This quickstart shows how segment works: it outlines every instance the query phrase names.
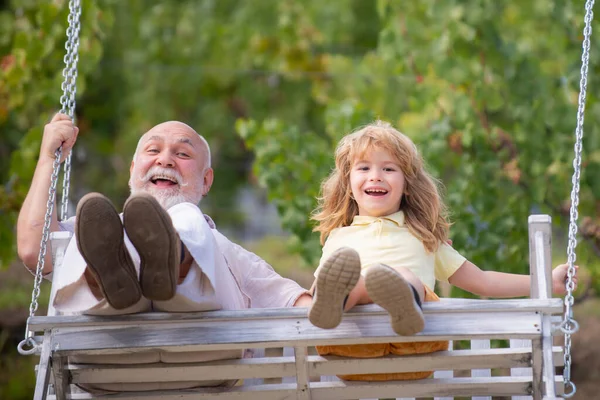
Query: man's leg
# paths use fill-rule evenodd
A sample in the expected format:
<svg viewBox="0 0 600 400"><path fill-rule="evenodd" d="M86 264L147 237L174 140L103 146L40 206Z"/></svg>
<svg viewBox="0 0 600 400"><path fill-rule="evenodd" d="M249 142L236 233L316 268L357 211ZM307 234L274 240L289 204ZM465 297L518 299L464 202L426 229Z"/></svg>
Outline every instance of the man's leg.
<svg viewBox="0 0 600 400"><path fill-rule="evenodd" d="M143 296L151 300L164 301L169 300L174 296L179 277L179 270L180 264L183 260L183 251L181 242L174 228L170 217L153 196L141 192L129 198L125 204L123 212L123 224L128 237L137 250L140 257L140 275L139 279Z"/></svg>
<svg viewBox="0 0 600 400"><path fill-rule="evenodd" d="M170 301L154 301L154 307L158 310L177 312L188 312L221 309L242 309L247 307L240 289L221 252L212 231L200 209L191 203L180 203L167 210L175 229L184 245L184 256L180 268L180 283L177 287L175 295Z"/></svg>
<svg viewBox="0 0 600 400"><path fill-rule="evenodd" d="M123 228L118 214L108 199L98 194L85 195L78 205L75 230L76 234L67 247L62 264L54 268L53 287L56 294L53 304L57 311L66 314L110 315L136 313L149 310L151 305L149 300L142 298L138 280L139 259L131 244L124 241Z"/></svg>
<svg viewBox="0 0 600 400"><path fill-rule="evenodd" d="M138 302L141 297L141 291L133 262L125 246L123 229L119 215L110 201L104 196L98 193L90 193L82 198L78 205L76 215L75 235L79 252L87 264L86 277L94 294L103 296L114 309L124 309Z"/></svg>
<svg viewBox="0 0 600 400"><path fill-rule="evenodd" d="M180 266L180 280L174 297L167 301L153 301L153 307L156 311L179 312L193 312L223 309L241 309L246 307L242 294L220 250L212 231L200 209L191 203L183 203L171 207L168 211L174 226L184 246L184 253L183 260ZM174 350L160 352L161 363L202 362L243 357L244 351L240 350L220 351L181 351ZM221 382L204 382L202 386L211 386Z"/></svg>

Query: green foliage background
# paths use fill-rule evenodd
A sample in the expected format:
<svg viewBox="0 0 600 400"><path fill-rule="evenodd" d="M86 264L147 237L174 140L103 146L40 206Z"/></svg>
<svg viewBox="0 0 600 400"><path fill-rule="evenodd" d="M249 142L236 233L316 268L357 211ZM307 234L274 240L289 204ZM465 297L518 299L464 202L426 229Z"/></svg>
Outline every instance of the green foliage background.
<svg viewBox="0 0 600 400"><path fill-rule="evenodd" d="M308 216L314 207L320 183L333 166L332 153L340 137L377 117L391 122L417 142L432 173L445 183L445 192L455 223L450 234L457 249L482 268L527 273L527 216L532 213L551 213L555 226L555 263L564 261L571 185L572 159L583 22L583 3L564 0L450 0L442 1L359 0L83 0L76 117L82 131L73 155L72 202L90 190L107 193L118 205L127 197L128 166L139 136L156 123L175 118L193 125L211 143L217 180L203 207L222 227L243 224L243 215L233 206L241 185L258 185L265 188L291 238L290 247L313 269L321 251ZM43 126L59 108L68 0L0 0L0 275L16 257L15 224L36 164ZM578 259L597 294L600 289L600 112L599 93L600 24L597 19L592 40L581 194ZM15 356L9 330L0 330L0 371L0 398L31 399L34 360ZM26 308L30 290L5 276L0 281L0 311ZM298 258L285 255L279 240L266 241L257 249L283 273L293 271Z"/></svg>
<svg viewBox="0 0 600 400"><path fill-rule="evenodd" d="M105 192L119 204L126 198L129 160L140 134L158 122L174 118L189 123L208 139L213 149L217 181L204 207L222 225L239 223L241 217L232 205L238 187L249 182L262 185L278 208L284 228L292 233L292 248L314 267L320 248L308 217L314 206L320 182L333 165L332 154L338 138L375 118L387 119L417 142L433 174L442 180L455 223L451 233L455 247L484 269L523 272L527 270L527 215L540 212L552 214L561 244L567 227L574 125L578 91L583 7L576 2L556 0L506 1L481 0L433 2L339 0L334 2L281 0L277 1L197 0L180 1L134 0L83 0L77 119L82 132L74 153L73 200L90 190ZM43 125L58 108L67 4L65 0L46 1L16 0L0 3L0 179L0 262L6 266L15 256L14 225L36 161ZM590 265L593 281L598 285L600 242L600 160L598 59L600 40L593 40L592 44L580 210L581 232L578 263Z"/></svg>

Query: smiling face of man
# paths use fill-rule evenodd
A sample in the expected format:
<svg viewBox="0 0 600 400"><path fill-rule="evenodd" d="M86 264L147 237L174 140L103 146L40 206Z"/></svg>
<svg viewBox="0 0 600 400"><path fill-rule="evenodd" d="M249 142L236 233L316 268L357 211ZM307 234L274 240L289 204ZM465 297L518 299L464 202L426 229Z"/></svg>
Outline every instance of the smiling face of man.
<svg viewBox="0 0 600 400"><path fill-rule="evenodd" d="M172 121L157 125L141 137L130 170L130 179L129 184L132 194L143 192L153 195L166 210L177 203L187 202L197 204L209 191L213 181L213 172L210 166L210 154L207 142L189 126L180 122Z"/></svg>

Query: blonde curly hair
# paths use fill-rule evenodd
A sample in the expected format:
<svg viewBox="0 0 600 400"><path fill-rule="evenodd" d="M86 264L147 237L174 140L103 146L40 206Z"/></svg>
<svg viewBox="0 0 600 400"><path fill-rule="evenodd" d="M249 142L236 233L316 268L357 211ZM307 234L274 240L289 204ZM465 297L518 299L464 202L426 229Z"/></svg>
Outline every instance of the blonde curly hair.
<svg viewBox="0 0 600 400"><path fill-rule="evenodd" d="M373 148L380 148L389 152L397 161L405 177L405 194L401 200L400 209L404 212L405 222L412 234L422 241L427 251L432 252L438 248L439 244L447 241L450 224L448 220L447 210L438 190L438 182L425 170L423 160L415 145L408 137L392 127L389 123L378 120L345 136L339 143L335 152L335 168L322 184L318 205L311 218L318 222L314 230L319 232L322 245L332 230L350 225L358 212L358 206L352 195L350 183L350 174L353 164Z"/></svg>

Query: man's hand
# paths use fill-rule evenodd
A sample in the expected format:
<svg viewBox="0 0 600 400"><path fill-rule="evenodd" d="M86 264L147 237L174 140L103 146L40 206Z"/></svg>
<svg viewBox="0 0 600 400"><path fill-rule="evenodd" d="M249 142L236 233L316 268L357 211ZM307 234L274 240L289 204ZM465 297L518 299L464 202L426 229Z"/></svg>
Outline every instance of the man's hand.
<svg viewBox="0 0 600 400"><path fill-rule="evenodd" d="M566 290L565 283L567 276L569 265L567 264L561 264L556 267L552 272L552 280L553 294L562 296L566 294ZM574 291L577 287L578 279L577 274L579 266L575 265L575 274L573 277L574 287Z"/></svg>
<svg viewBox="0 0 600 400"><path fill-rule="evenodd" d="M76 141L79 130L75 125L74 127L72 120L66 114L57 113L52 119L44 128L43 137L40 152L40 158L47 157L51 159L55 159L55 153L58 148L62 147L62 152L61 163L66 158Z"/></svg>

